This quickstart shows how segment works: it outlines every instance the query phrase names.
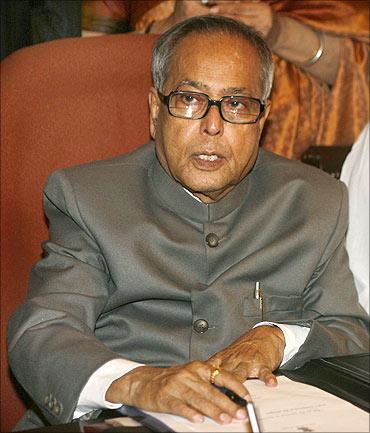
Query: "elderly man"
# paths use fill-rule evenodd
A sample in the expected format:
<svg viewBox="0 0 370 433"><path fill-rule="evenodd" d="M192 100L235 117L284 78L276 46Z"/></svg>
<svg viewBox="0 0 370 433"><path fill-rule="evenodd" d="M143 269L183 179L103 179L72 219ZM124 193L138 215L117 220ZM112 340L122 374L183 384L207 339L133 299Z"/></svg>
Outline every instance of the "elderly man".
<svg viewBox="0 0 370 433"><path fill-rule="evenodd" d="M9 328L9 355L13 373L36 402L46 423L63 423L94 410L126 403L150 410L174 413L200 423L206 415L224 424L246 417L246 413L211 384L229 387L241 397L249 397L243 382L255 376L271 387L278 384L273 372L279 367L293 370L313 358L367 351L368 341L366 314L359 305L344 246L347 217L347 200L344 185L317 169L288 160L259 149L259 139L270 108L268 97L272 82L273 66L269 49L259 35L245 25L227 18L206 16L186 20L163 34L154 47L152 68L154 85L149 94L151 135L155 141L128 155L64 170L51 175L44 192L46 214L50 223L50 240L44 244L45 256L32 270L28 300L13 314Z"/></svg>

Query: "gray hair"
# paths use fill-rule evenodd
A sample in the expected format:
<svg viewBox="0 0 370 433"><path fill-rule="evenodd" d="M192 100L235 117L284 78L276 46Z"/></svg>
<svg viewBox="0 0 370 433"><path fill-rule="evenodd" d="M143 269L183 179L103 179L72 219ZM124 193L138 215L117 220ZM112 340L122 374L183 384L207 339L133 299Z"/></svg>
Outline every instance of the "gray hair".
<svg viewBox="0 0 370 433"><path fill-rule="evenodd" d="M271 51L261 35L251 27L244 24L236 20L221 16L207 15L190 18L175 25L161 35L154 45L152 59L152 74L154 87L163 93L164 84L167 78L172 58L175 52L177 44L187 36L193 33L200 34L223 33L238 36L247 40L256 50L260 58L262 70L262 100L267 99L271 91L274 68Z"/></svg>

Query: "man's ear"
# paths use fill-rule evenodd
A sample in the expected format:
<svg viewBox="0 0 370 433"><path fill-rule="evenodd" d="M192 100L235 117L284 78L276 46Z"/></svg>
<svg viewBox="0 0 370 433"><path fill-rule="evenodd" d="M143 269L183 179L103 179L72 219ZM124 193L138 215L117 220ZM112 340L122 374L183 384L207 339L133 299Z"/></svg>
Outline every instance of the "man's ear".
<svg viewBox="0 0 370 433"><path fill-rule="evenodd" d="M270 112L271 106L271 102L270 100L266 100L265 104L265 108L258 121L260 131L261 134L265 123L265 122L267 119Z"/></svg>
<svg viewBox="0 0 370 433"><path fill-rule="evenodd" d="M150 133L152 138L155 139L156 130L156 126L159 113L160 105L160 101L157 90L153 87L151 87L149 91L149 95L148 96L149 100L150 120Z"/></svg>

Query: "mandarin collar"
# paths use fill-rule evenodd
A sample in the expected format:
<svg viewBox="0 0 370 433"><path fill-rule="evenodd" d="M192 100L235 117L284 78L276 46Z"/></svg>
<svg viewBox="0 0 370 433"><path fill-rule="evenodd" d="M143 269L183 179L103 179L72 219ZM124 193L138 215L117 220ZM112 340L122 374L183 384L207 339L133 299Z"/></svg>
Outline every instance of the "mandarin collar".
<svg viewBox="0 0 370 433"><path fill-rule="evenodd" d="M229 214L239 208L246 199L250 188L250 180L253 173L261 162L263 151L259 150L256 162L248 175L224 197L215 203L207 204L194 199L187 191L185 191L183 186L173 178L167 174L160 164L156 156L154 156L150 169L149 175L151 180L151 185L155 193L163 204L177 214L181 215L186 218L202 223L215 221L227 216Z"/></svg>

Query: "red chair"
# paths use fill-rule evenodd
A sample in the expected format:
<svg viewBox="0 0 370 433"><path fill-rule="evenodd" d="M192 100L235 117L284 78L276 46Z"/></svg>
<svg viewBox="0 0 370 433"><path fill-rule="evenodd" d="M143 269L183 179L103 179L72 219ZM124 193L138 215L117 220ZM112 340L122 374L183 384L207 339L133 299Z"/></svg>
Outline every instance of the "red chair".
<svg viewBox="0 0 370 433"><path fill-rule="evenodd" d="M15 52L2 62L1 81L1 140L2 144L1 175L1 392L1 431L9 431L24 412L27 403L17 389L17 385L8 368L6 348L6 327L10 314L25 298L29 273L32 265L41 255L40 243L47 238L47 228L42 209L42 189L49 173L60 168L97 159L103 159L132 150L149 140L148 108L148 90L151 85L150 68L151 51L155 36L128 33L120 35L86 38L63 39L29 47Z"/></svg>

